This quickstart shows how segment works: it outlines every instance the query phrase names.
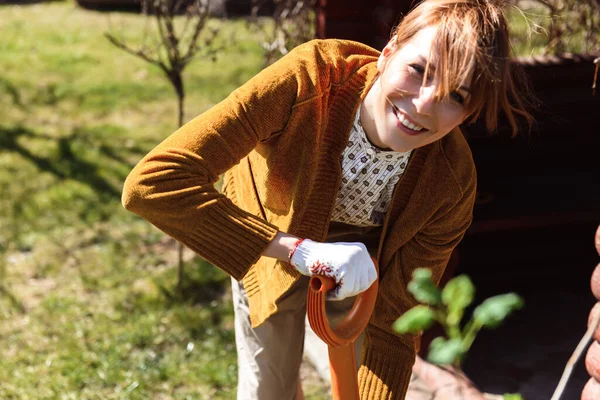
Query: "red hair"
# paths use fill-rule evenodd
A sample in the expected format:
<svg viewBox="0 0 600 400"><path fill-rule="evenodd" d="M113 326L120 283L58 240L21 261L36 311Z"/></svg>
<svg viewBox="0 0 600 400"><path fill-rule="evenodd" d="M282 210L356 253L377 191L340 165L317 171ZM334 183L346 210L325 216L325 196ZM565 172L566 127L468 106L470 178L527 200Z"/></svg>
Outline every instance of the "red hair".
<svg viewBox="0 0 600 400"><path fill-rule="evenodd" d="M508 26L501 3L493 0L424 0L406 15L394 31L392 42L395 49L399 48L423 28L434 26L438 28L432 49L436 54L434 76L440 83L436 95L441 98L446 96L466 81L469 74L473 72L470 88L471 94L466 106L469 113L469 122L473 122L480 117L484 118L486 127L490 131L496 131L500 112L505 114L512 129L513 135L517 134L517 116L523 117L531 127L533 118L527 110L528 100L532 96L521 73L513 68L511 61L511 51ZM425 73L425 80L430 70L429 64L433 60L430 55Z"/></svg>

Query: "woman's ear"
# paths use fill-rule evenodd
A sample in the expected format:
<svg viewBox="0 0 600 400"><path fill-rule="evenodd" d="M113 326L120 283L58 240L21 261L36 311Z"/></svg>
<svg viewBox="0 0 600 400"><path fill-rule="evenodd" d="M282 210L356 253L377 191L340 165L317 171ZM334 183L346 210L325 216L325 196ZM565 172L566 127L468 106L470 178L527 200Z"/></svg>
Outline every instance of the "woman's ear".
<svg viewBox="0 0 600 400"><path fill-rule="evenodd" d="M379 73L383 73L385 66L391 57L394 52L396 48L396 44L397 36L393 36L390 40L386 45L382 51L379 57L377 62L377 66Z"/></svg>

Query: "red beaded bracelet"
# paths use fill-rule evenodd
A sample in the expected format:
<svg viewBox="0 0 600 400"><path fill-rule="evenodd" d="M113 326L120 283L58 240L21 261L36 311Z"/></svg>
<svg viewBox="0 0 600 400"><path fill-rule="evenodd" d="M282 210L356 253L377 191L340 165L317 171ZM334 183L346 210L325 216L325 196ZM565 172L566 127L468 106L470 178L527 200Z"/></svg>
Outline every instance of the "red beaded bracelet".
<svg viewBox="0 0 600 400"><path fill-rule="evenodd" d="M298 246L306 239L298 239L295 243L293 247L289 253L288 260L291 264L291 259Z"/></svg>

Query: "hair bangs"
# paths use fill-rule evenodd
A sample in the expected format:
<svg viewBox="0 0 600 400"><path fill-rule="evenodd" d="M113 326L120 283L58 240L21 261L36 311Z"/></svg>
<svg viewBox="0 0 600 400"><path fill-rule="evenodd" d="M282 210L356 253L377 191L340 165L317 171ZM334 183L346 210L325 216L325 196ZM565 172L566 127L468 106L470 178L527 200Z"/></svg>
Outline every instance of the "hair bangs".
<svg viewBox="0 0 600 400"><path fill-rule="evenodd" d="M429 26L439 27L426 66L424 83L430 78L439 83L435 95L440 99L445 99L454 91L461 87L468 87L469 93L465 103L470 123L482 117L489 132L496 131L499 113L503 112L507 117L514 135L517 131L517 116L522 117L531 125L534 119L528 111L535 99L528 86L521 71L517 70L510 65L511 53L508 26L502 8L503 0L423 0L408 14L394 31L395 45L398 49L420 30Z"/></svg>
<svg viewBox="0 0 600 400"><path fill-rule="evenodd" d="M426 79L431 75L435 81L439 82L435 95L438 99L446 99L454 92L461 88L468 93L465 104L470 113L481 107L481 99L477 99L475 95L479 92L472 84L476 83L474 77L478 64L478 60L481 56L481 52L477 44L478 38L477 30L472 25L456 23L460 20L453 18L444 18L439 21L429 57L425 75Z"/></svg>

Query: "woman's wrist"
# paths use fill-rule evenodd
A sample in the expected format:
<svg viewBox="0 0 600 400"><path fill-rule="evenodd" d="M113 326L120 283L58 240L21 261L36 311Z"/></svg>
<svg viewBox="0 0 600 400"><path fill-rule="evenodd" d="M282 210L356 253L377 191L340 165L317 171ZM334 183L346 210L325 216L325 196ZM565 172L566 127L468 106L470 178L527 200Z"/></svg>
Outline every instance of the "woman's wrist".
<svg viewBox="0 0 600 400"><path fill-rule="evenodd" d="M277 260L288 262L290 254L295 248L299 240L301 239L293 235L283 232L278 232L274 238L269 244L265 250L262 254L262 256L279 259Z"/></svg>

